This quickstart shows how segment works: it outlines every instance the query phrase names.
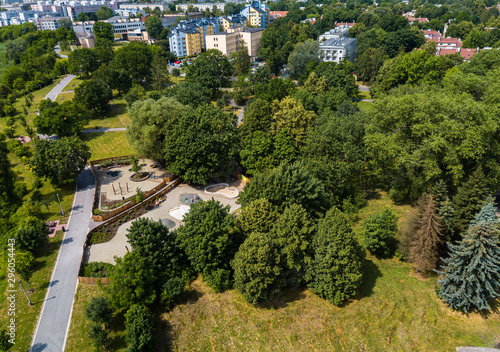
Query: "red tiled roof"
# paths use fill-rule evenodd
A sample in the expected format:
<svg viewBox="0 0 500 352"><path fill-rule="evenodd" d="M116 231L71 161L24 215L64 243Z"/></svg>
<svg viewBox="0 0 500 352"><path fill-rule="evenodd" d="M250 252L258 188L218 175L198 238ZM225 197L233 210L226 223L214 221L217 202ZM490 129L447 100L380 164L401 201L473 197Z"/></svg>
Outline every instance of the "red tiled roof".
<svg viewBox="0 0 500 352"><path fill-rule="evenodd" d="M453 54L457 53L457 50L455 49L440 49L438 50L439 56L450 55L448 54Z"/></svg>
<svg viewBox="0 0 500 352"><path fill-rule="evenodd" d="M441 34L437 31L433 30L423 30L424 35L429 36L439 36L440 38Z"/></svg>
<svg viewBox="0 0 500 352"><path fill-rule="evenodd" d="M469 59L476 54L475 50L473 49L461 48L460 50L460 54L463 58L467 60Z"/></svg>
<svg viewBox="0 0 500 352"><path fill-rule="evenodd" d="M289 11L270 11L269 14L277 17L283 17L287 16L288 12Z"/></svg>

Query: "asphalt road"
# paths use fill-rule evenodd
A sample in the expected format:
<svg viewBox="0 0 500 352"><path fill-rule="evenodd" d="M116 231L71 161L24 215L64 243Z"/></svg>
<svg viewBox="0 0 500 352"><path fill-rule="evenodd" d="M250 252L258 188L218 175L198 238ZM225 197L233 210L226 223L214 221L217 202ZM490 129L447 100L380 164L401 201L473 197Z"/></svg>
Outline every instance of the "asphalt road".
<svg viewBox="0 0 500 352"><path fill-rule="evenodd" d="M70 217L47 292L29 352L60 352L64 351L66 336L69 326L74 297L76 292L78 273L83 253L83 247L90 224L94 191L94 179L90 169L86 168L77 178L77 189Z"/></svg>
<svg viewBox="0 0 500 352"><path fill-rule="evenodd" d="M49 99L53 101L55 101L57 97L66 86L72 79L76 77L77 76L72 75L68 75L63 79L46 95L45 99Z"/></svg>

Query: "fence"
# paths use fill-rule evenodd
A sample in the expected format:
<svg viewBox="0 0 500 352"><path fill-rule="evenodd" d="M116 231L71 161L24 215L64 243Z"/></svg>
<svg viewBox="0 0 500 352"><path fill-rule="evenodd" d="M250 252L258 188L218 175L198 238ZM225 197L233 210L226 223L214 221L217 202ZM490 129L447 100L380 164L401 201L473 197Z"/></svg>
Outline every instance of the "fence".
<svg viewBox="0 0 500 352"><path fill-rule="evenodd" d="M78 282L80 283L93 284L97 284L97 282L99 282L104 285L106 285L110 283L110 282L109 278L101 278L87 277L83 277L79 276L78 278Z"/></svg>

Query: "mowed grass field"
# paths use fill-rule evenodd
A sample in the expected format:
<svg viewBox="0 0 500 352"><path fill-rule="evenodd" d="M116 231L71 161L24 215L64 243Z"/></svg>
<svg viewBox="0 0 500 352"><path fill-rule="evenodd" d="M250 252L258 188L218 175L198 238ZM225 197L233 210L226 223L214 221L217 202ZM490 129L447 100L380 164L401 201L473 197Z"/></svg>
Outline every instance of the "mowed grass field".
<svg viewBox="0 0 500 352"><path fill-rule="evenodd" d="M436 296L435 290L437 277L423 278L415 274L412 266L397 259L380 260L368 255L364 268L364 278L359 294L342 307L334 306L305 289L284 291L271 302L259 307L248 304L236 289L216 294L199 278L190 284L188 298L169 312L162 312L161 308L156 307L157 335L157 351L396 351L454 351L456 346L500 346L500 315L497 311L485 316L476 313L467 315L453 311ZM89 324L84 318L84 308L91 298L105 293L95 286L80 284L71 325L67 351L90 350L91 346L87 336ZM400 217L399 224L403 226L407 216L412 210L410 205L395 205L383 191L372 196L359 215L360 221L388 206ZM125 351L123 337L125 333L123 325L119 320L123 312L114 317L110 351Z"/></svg>
<svg viewBox="0 0 500 352"><path fill-rule="evenodd" d="M132 154L132 150L126 138L125 131L120 131L116 132L107 132L85 133L81 133L82 140L86 141L91 150L92 155L90 160L96 160L111 157L128 155Z"/></svg>

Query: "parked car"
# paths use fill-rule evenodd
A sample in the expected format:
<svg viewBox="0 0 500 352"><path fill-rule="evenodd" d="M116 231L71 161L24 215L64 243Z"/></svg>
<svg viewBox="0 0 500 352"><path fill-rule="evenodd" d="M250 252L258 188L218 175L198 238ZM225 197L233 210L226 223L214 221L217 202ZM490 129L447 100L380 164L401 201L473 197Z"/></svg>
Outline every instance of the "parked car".
<svg viewBox="0 0 500 352"><path fill-rule="evenodd" d="M174 62L176 63L174 64L180 64L182 62L179 60Z"/></svg>

